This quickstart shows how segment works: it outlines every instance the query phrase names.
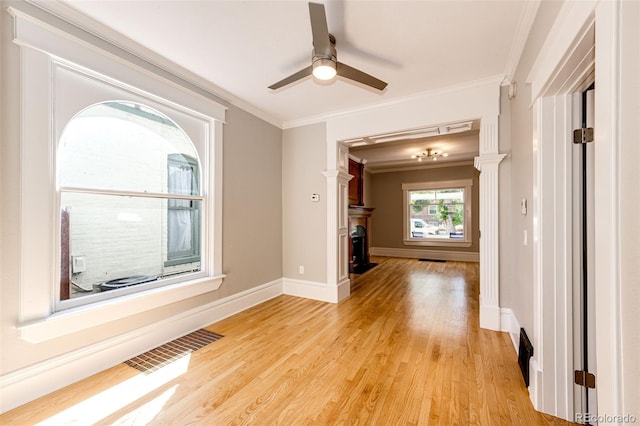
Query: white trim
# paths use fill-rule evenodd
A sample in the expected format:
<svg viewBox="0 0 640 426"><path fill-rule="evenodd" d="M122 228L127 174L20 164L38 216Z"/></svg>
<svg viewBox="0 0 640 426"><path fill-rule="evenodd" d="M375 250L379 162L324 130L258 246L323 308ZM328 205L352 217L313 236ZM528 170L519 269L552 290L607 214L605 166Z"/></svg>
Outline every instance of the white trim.
<svg viewBox="0 0 640 426"><path fill-rule="evenodd" d="M31 342L40 342L72 333L202 294L217 290L222 281L221 241L222 187L222 129L226 108L190 86L181 85L179 79L169 80L166 72L160 75L118 56L119 49L105 42L26 4L19 4L38 13L33 16L13 7L8 10L13 17L13 42L20 47L21 60L20 163L21 218L22 228L20 249L19 312L16 326L22 338ZM56 142L64 123L82 107L115 94L127 99L143 100L161 111L170 110L181 115L176 119L179 124L197 120L198 137L192 138L200 159L208 164L203 173L207 215L202 219L208 236L203 242L204 263L202 277L176 284L167 279L168 285L101 302L92 303L54 313L60 307L55 282L59 282L59 249L58 236L59 207L56 197ZM82 98L61 95L83 85ZM45 221L38 212L48 212Z"/></svg>
<svg viewBox="0 0 640 426"><path fill-rule="evenodd" d="M516 356L519 352L519 344L520 330L521 326L513 310L508 308L500 308L501 320L501 331L509 334ZM541 388L542 378L542 372L538 366L537 355L538 348L534 347L534 354L529 363L529 385L528 390L530 398L535 408L542 399L540 394L542 387Z"/></svg>
<svg viewBox="0 0 640 426"><path fill-rule="evenodd" d="M472 243L472 229L465 230L463 239L442 239L427 237L421 238L413 237L411 231L411 216L409 207L410 203L409 195L410 191L462 188L463 192L464 223L468 224L472 224L472 193L471 189L473 185L473 179L459 179L461 180L440 181L418 182L402 183L401 186L403 194L403 244L410 246L429 246L452 247L471 247Z"/></svg>
<svg viewBox="0 0 640 426"><path fill-rule="evenodd" d="M533 242L534 326L532 342L537 349L536 359L541 371L539 385L544 397L535 408L546 413L569 420L573 418L573 385L571 379L573 372L573 253L572 220L575 215L572 211L572 151L575 147L571 140L572 120L572 94L568 95L539 98L534 105L534 129L537 142L533 157L533 170L534 196L532 204L533 227Z"/></svg>
<svg viewBox="0 0 640 426"><path fill-rule="evenodd" d="M403 190L420 190L425 189L429 190L434 189L446 189L460 187L473 186L473 179L459 179L461 180L440 181L418 182L402 183L401 186Z"/></svg>
<svg viewBox="0 0 640 426"><path fill-rule="evenodd" d="M531 97L532 103L547 90L564 70L568 58L582 39L589 26L593 25L595 8L598 1L568 1L564 2L554 23L525 82L531 83Z"/></svg>
<svg viewBox="0 0 640 426"><path fill-rule="evenodd" d="M634 348L632 342L623 340L623 327L627 337L632 335L630 329L637 329L638 324L622 318L624 310L635 311L634 301L622 300L624 289L637 282L637 276L631 277L631 269L623 271L623 266L638 260L631 260L637 252L621 253L622 229L637 235L638 227L635 223L626 230L621 222L621 206L626 204L623 200L627 195L621 192L622 173L638 165L623 158L627 146L637 144L638 101L622 103L627 95L634 99L633 89L638 87L637 67L622 70L622 63L632 66L638 64L638 50L637 25L637 2L599 2L596 12L596 49L598 53L596 60L594 145L595 149L595 199L604 206L595 210L595 257L596 324L597 392L598 414L624 414L632 412L638 413L638 394L625 394L626 389L633 391L633 386L625 385L625 381L633 382L638 380L634 373L637 369L637 352L628 349ZM628 13L636 7L635 15Z"/></svg>
<svg viewBox="0 0 640 426"><path fill-rule="evenodd" d="M333 162L334 167L322 173L326 178L327 188L327 257L327 292L324 300L334 303L338 303L350 296L350 288L348 254L348 246L349 242L348 229L348 182L354 177L348 173L348 148L343 144L339 143L333 144L327 143L327 152L328 162Z"/></svg>
<svg viewBox="0 0 640 426"><path fill-rule="evenodd" d="M484 144L488 153L475 158L475 167L481 171L479 187L480 209L480 306L480 327L493 330L500 330L499 281L500 276L499 269L499 193L499 166L506 154L497 154L497 129L490 124L484 133L488 141Z"/></svg>
<svg viewBox="0 0 640 426"><path fill-rule="evenodd" d="M137 43L99 22L59 1L43 1L25 0L32 6L51 14L56 18L63 20L65 24L75 27L83 37L97 44L106 44L111 46L116 55L160 75L164 75L173 80L179 79L178 84L191 87L192 90L219 103L229 103L279 128L283 128L283 120L276 116L253 105L222 88L184 68L168 60L160 55ZM34 13L31 9L28 13Z"/></svg>
<svg viewBox="0 0 640 426"><path fill-rule="evenodd" d="M501 319L500 323L502 332L507 332L509 335L517 355L519 351L519 340L520 330L521 326L514 313L512 309L508 308L500 308Z"/></svg>
<svg viewBox="0 0 640 426"><path fill-rule="evenodd" d="M155 323L118 336L4 375L0 377L0 412L4 412L111 367L132 357L198 329L215 323L223 319L278 296L282 294L282 279L278 279L243 292L216 301Z"/></svg>
<svg viewBox="0 0 640 426"><path fill-rule="evenodd" d="M595 13L597 2L565 2L527 78L531 85L531 97L533 116L533 197L532 204L533 228L533 343L536 349L531 365L532 386L530 396L535 409L572 421L575 413L573 375L574 350L573 327L573 261L572 168L571 142L572 119L574 114L571 94L585 86L593 75L595 51L609 53L609 47L595 41L595 34L610 34L608 25L601 25ZM599 229L607 229L607 235L618 235L615 230L611 231L612 222L608 221ZM608 111L616 104L613 99L599 104ZM596 80L597 90L608 85L606 79ZM619 345L603 345L599 343L597 347L615 348ZM603 122L596 119L596 129L602 128ZM615 209L613 201L605 205ZM598 398L603 394L599 384ZM602 209L596 209L596 216L600 215ZM603 247L596 242L596 251ZM596 263L602 258L596 253ZM612 281L607 281L607 288L611 287ZM612 250L606 249L605 258ZM606 180L604 174L597 180Z"/></svg>
<svg viewBox="0 0 640 426"><path fill-rule="evenodd" d="M529 376L530 380L529 389L529 396L531 401L534 408L540 406L543 400L543 394L542 379L543 371L540 366L538 362L535 352L529 363Z"/></svg>
<svg viewBox="0 0 640 426"><path fill-rule="evenodd" d="M49 15L40 13L40 19L14 7L10 7L8 11L14 18L13 42L20 46L43 52L52 57L60 58L103 75L108 75L110 79L125 82L129 85L162 98L190 108L217 120L224 121L226 107L221 104L207 92L157 67L145 62L146 67L139 65L139 58L70 24L62 25ZM121 66L112 66L117 63Z"/></svg>
<svg viewBox="0 0 640 426"><path fill-rule="evenodd" d="M283 293L287 295L322 301L327 301L327 284L325 283L305 280L294 279L286 277L282 279L283 285Z"/></svg>
<svg viewBox="0 0 640 426"><path fill-rule="evenodd" d="M63 310L50 315L43 319L23 324L17 326L21 338L32 343L39 343L94 327L109 321L114 321L140 312L142 304L145 310L150 310L216 290L220 287L224 276L219 277L207 278L160 287L94 303Z"/></svg>
<svg viewBox="0 0 640 426"><path fill-rule="evenodd" d="M374 256L399 257L402 258L429 259L451 261L476 262L480 262L479 253L477 252L447 251L439 250L414 249L400 248L370 247L370 254Z"/></svg>
<svg viewBox="0 0 640 426"><path fill-rule="evenodd" d="M462 83L446 87L429 90L401 97L390 99L383 102L374 103L354 108L331 112L294 120L284 121L281 128L286 129L298 127L339 119L348 118L353 115L372 112L390 107L399 107L406 103L411 103L415 102L420 103L424 102L435 96L446 96L450 93L462 92L494 85L498 87L504 76L492 76L487 78ZM351 139L351 137L347 137L338 140L344 140ZM466 117L461 119L478 118L477 117ZM406 130L410 128L406 127L400 130ZM362 134L355 137L362 137Z"/></svg>
<svg viewBox="0 0 640 426"><path fill-rule="evenodd" d="M463 241L452 239L444 239L440 240L436 238L425 238L421 239L417 237L411 239L404 239L403 244L407 246L420 246L443 247L471 247L473 244L470 239L468 241L462 240Z"/></svg>
<svg viewBox="0 0 640 426"><path fill-rule="evenodd" d="M474 166L474 159L458 161L451 162L441 161L435 162L438 164L432 164L428 163L423 165L414 165L406 166L407 162L404 160L396 162L386 162L383 164L378 165L374 164L368 164L366 171L372 174L387 173L402 171L407 171L431 169L456 167L461 166Z"/></svg>
<svg viewBox="0 0 640 426"><path fill-rule="evenodd" d="M344 279L334 285L319 282L295 279L286 277L282 279L283 283L283 294L332 303L337 303L350 296L350 279Z"/></svg>
<svg viewBox="0 0 640 426"><path fill-rule="evenodd" d="M508 85L512 83L515 72L528 38L541 2L541 0L525 0L525 5L518 22L516 34L513 39L511 48L505 69L505 77L501 85Z"/></svg>
<svg viewBox="0 0 640 426"><path fill-rule="evenodd" d="M499 185L498 176L499 162L491 156L499 155L498 118L500 110L500 79L488 80L469 86L435 92L424 93L406 99L402 102L393 102L383 108L379 106L361 110L356 113L337 115L327 118L327 171L338 170L341 166L338 157L340 142L359 138L373 134L382 134L420 128L437 123L455 122L480 119L479 150L481 160L489 156L491 161L481 161L482 169L480 176L480 214L482 237L480 241L480 257L486 260L480 262L481 303L487 305L491 309L480 309L480 327L499 330L500 317L499 302L499 263L497 213ZM340 190L336 182L327 180L327 196L330 201L327 205L328 218L327 223L327 266L329 277L347 257L342 242L338 236L343 231L336 226L336 219L340 211L337 203L331 204L333 199L337 199ZM482 228L483 217L490 218L489 222L496 221L495 226L491 226L487 229Z"/></svg>

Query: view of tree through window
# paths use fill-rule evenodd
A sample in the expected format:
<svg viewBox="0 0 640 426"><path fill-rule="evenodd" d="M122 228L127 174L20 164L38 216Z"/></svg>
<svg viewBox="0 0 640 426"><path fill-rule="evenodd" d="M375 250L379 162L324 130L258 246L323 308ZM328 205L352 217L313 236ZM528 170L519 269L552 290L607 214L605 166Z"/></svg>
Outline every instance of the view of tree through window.
<svg viewBox="0 0 640 426"><path fill-rule="evenodd" d="M60 299L65 300L122 288L153 283L200 270L200 239L202 200L198 156L194 146L184 131L163 113L147 106L131 102L115 101L94 105L77 114L65 127L59 142L58 167L58 183L60 190L61 228L61 262Z"/></svg>
<svg viewBox="0 0 640 426"><path fill-rule="evenodd" d="M450 188L452 189L423 190L409 191L410 215L410 238L462 239L464 238L465 227L464 218L464 188Z"/></svg>

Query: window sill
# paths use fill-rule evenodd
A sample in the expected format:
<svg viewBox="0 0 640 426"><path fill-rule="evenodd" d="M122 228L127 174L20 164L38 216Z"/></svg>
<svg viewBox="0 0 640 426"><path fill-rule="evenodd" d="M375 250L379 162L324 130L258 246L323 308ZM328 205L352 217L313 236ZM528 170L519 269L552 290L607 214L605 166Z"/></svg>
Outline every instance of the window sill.
<svg viewBox="0 0 640 426"><path fill-rule="evenodd" d="M225 276L221 275L174 284L99 302L78 307L55 313L43 319L17 326L21 339L34 343L39 343L88 329L105 323L105 318L108 318L107 322L124 318L138 313L147 311L209 292L217 290L220 286Z"/></svg>
<svg viewBox="0 0 640 426"><path fill-rule="evenodd" d="M423 240L411 239L409 240L403 240L403 245L416 246L423 246L446 247L471 247L473 242L467 241L454 241L432 240Z"/></svg>

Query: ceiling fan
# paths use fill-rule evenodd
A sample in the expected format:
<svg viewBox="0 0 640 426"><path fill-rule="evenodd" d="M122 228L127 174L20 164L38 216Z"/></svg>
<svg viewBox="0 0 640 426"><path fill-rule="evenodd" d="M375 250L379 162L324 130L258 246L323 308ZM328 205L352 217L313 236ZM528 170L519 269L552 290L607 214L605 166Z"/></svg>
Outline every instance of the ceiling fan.
<svg viewBox="0 0 640 426"><path fill-rule="evenodd" d="M328 28L324 5L316 3L309 3L309 9L313 41L312 65L301 70L270 86L270 89L275 90L299 80L307 76L312 75L321 80L331 80L337 75L363 84L382 91L387 85L387 83L359 70L337 61L336 42L335 37L328 32Z"/></svg>

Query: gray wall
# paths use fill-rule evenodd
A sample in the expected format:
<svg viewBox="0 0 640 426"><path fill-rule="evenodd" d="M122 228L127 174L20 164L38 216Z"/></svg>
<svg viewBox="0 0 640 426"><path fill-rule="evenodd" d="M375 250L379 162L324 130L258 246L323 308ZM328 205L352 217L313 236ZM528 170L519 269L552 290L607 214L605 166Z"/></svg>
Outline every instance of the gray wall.
<svg viewBox="0 0 640 426"><path fill-rule="evenodd" d="M501 259L499 266L500 293L499 298L501 306L504 301L513 299L512 294L513 288L512 284L514 271L512 264L509 260L503 260L505 255L509 255L512 250L511 246L514 242L512 222L512 215L517 213L512 206L519 206L520 199L513 199L511 182L512 164L511 141L511 113L510 102L508 98L508 87L501 87L500 99L499 134L499 152L507 155L500 164L499 173L499 183L500 187L499 200L499 255Z"/></svg>
<svg viewBox="0 0 640 426"><path fill-rule="evenodd" d="M510 206L506 210L508 215L500 218L506 222L501 223L501 241L504 245L500 249L501 279L500 306L512 309L521 326L528 331L533 329L533 246L531 239L533 232L532 214L522 215L520 211L520 200L526 198L530 207L533 199L533 114L530 108L531 99L530 90L525 81L561 6L562 2L541 2L539 10L514 77L519 89L516 97L507 106L503 99L501 105L503 114L508 107L511 117L510 156L507 160L510 173L506 170L500 173L501 196L503 187L511 187ZM526 229L530 240L528 246L523 246L523 234ZM511 271L505 270L504 265L510 265ZM501 127L501 131L509 129ZM511 229L505 229L507 224Z"/></svg>
<svg viewBox="0 0 640 426"><path fill-rule="evenodd" d="M223 192L224 196L223 215L223 272L228 276L220 289L221 297L249 289L282 277L282 130L232 105L227 112L227 121L224 127L224 137Z"/></svg>
<svg viewBox="0 0 640 426"><path fill-rule="evenodd" d="M431 248L424 246L409 246L403 244L403 201L402 184L416 182L431 182L473 178L472 197L472 247L431 247L435 250L442 251L479 252L479 173L472 165L465 166L447 167L371 174L370 184L371 204L367 206L375 208L371 221L372 228L371 239L371 247L396 248L422 250Z"/></svg>
<svg viewBox="0 0 640 426"><path fill-rule="evenodd" d="M282 191L283 195L283 256L284 260L283 277L322 283L327 283L327 226L326 179L322 173L326 168L326 125L321 123L284 130L283 137ZM317 203L310 200L313 193L319 194L320 199ZM304 266L304 274L300 273L299 266Z"/></svg>

